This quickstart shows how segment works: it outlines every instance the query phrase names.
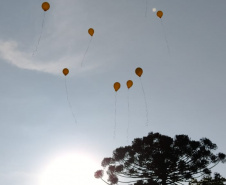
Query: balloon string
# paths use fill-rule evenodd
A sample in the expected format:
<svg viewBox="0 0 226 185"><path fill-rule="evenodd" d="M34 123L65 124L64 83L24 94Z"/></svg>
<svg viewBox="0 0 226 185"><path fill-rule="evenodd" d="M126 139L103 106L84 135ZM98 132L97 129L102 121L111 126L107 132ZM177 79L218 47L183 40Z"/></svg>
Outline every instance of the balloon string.
<svg viewBox="0 0 226 185"><path fill-rule="evenodd" d="M113 137L115 140L116 132L116 112L117 98L117 92L115 92L115 112L114 125L114 130Z"/></svg>
<svg viewBox="0 0 226 185"><path fill-rule="evenodd" d="M70 109L75 122L76 124L77 122L77 121L74 113L70 102L69 100L68 91L66 79L66 75L65 78L65 86L67 98L68 104Z"/></svg>
<svg viewBox="0 0 226 185"><path fill-rule="evenodd" d="M88 46L85 52L81 63L81 68L83 65L83 64L86 54L87 53L90 46L92 39L92 35L91 38L89 42Z"/></svg>
<svg viewBox="0 0 226 185"><path fill-rule="evenodd" d="M129 137L129 133L130 119L130 111L129 98L129 88L128 91L128 120L127 133L127 144L128 142Z"/></svg>
<svg viewBox="0 0 226 185"><path fill-rule="evenodd" d="M165 40L167 47L169 55L170 55L170 50L168 42L165 31L163 23L161 18L161 20L162 28Z"/></svg>
<svg viewBox="0 0 226 185"><path fill-rule="evenodd" d="M143 85L141 78L140 79L140 80L142 88L144 98L146 110L146 125L147 127L149 122L148 115L148 109L147 104L146 97Z"/></svg>
<svg viewBox="0 0 226 185"><path fill-rule="evenodd" d="M45 11L44 14L42 22L42 26L40 35L35 49L33 52L32 56L36 55L35 54L38 50L38 48L42 35L45 22Z"/></svg>
<svg viewBox="0 0 226 185"><path fill-rule="evenodd" d="M145 13L145 17L147 17L147 0L146 1L146 6Z"/></svg>

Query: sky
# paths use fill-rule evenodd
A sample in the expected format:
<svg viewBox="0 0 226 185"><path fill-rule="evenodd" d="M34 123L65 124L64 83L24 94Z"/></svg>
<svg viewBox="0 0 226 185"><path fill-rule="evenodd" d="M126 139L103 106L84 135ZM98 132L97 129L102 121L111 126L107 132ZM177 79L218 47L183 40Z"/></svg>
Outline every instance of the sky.
<svg viewBox="0 0 226 185"><path fill-rule="evenodd" d="M218 146L218 152L226 153L225 139L226 102L225 71L226 44L225 0L216 1L208 0L191 1L167 0L63 0L49 0L50 9L44 13L41 7L43 1L37 0L1 1L0 12L0 127L0 184L9 185L67 185L78 184L83 185L104 183L94 178L92 173L101 168L100 163L104 157L111 157L113 150L120 146L130 145L133 139L145 136L150 132L156 132L173 137L179 134L184 134L195 140L206 137ZM224 164L220 164L212 170L226 177L226 173ZM140 78L135 74L136 67L141 67L144 71ZM121 87L116 93L113 87L114 82L120 82ZM163 17L159 20L154 9L163 11ZM126 84L127 80L133 80L133 86L128 90ZM69 73L66 77L61 73L64 68L69 68ZM89 27L95 30L92 38L88 33Z"/></svg>

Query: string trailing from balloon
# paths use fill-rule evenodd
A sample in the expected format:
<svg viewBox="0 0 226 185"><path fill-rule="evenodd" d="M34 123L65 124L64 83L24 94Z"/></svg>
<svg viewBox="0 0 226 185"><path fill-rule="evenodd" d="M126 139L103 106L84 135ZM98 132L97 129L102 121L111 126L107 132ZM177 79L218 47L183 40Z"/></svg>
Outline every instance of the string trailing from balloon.
<svg viewBox="0 0 226 185"><path fill-rule="evenodd" d="M94 31L93 27L92 29L91 27L88 31L88 33L89 33L91 37L87 48L85 52L81 63L81 68L83 65L83 63L86 55L88 51L93 37Z"/></svg>
<svg viewBox="0 0 226 185"><path fill-rule="evenodd" d="M45 11L44 14L42 22L41 32L39 37L38 40L35 50L33 52L32 56L33 56L37 53L40 41L42 37L44 25L45 23Z"/></svg>
<svg viewBox="0 0 226 185"><path fill-rule="evenodd" d="M116 113L117 99L117 92L115 92L115 113L114 118L115 116L114 121L114 130L113 137L115 140L116 134L116 123L117 125L116 117Z"/></svg>
<svg viewBox="0 0 226 185"><path fill-rule="evenodd" d="M166 34L162 20L161 18L161 20L162 28L165 40L168 51L168 52L170 56L170 50L167 37L166 38Z"/></svg>
<svg viewBox="0 0 226 185"><path fill-rule="evenodd" d="M166 34L162 20L163 13L160 9L159 12L158 10L156 14L157 16L158 17L159 17L161 21L162 28L164 37L168 51L168 52L170 56L170 50L168 42L166 35Z"/></svg>
<svg viewBox="0 0 226 185"><path fill-rule="evenodd" d="M87 48L85 52L81 63L81 68L83 65L84 60L89 48L91 43L92 37L91 37Z"/></svg>
<svg viewBox="0 0 226 185"><path fill-rule="evenodd" d="M127 132L127 143L129 138L129 134L130 120L130 111L129 96L129 90L132 86L133 84L132 80L128 80L127 82L128 94L127 95L128 99L127 97L128 101L128 117Z"/></svg>
<svg viewBox="0 0 226 185"><path fill-rule="evenodd" d="M37 53L40 41L42 37L44 27L45 21L45 15L46 13L45 12L49 10L50 8L50 4L47 2L43 2L42 4L42 8L44 11L44 12L42 23L41 32L39 37L38 40L37 44L33 52L32 56L33 56Z"/></svg>
<svg viewBox="0 0 226 185"><path fill-rule="evenodd" d="M140 80L142 88L144 99L146 111L146 125L147 127L149 122L148 113L148 108L147 104L146 97L143 85L141 78L140 79Z"/></svg>
<svg viewBox="0 0 226 185"><path fill-rule="evenodd" d="M129 138L129 134L130 120L130 112L129 99L129 89L128 92L128 118L127 131L127 144L128 142Z"/></svg>
<svg viewBox="0 0 226 185"><path fill-rule="evenodd" d="M114 124L114 128L113 137L115 140L116 132L116 124L117 126L116 116L117 102L117 92L120 88L120 86L121 86L119 82L115 82L113 86L115 90L115 113Z"/></svg>
<svg viewBox="0 0 226 185"><path fill-rule="evenodd" d="M67 100L69 107L69 108L74 119L75 123L77 123L76 117L73 111L73 109L70 102L68 92L67 82L66 77L69 72L70 71L66 68L63 69L63 73L65 76L65 86L66 92Z"/></svg>
<svg viewBox="0 0 226 185"><path fill-rule="evenodd" d="M142 68L138 67L139 68L136 68L135 72L136 74L140 79L141 84L144 98L146 110L146 116L147 122L146 120L146 125L147 127L149 122L148 117L148 109L147 104L146 97L144 89L142 82L141 77L143 73L143 72Z"/></svg>

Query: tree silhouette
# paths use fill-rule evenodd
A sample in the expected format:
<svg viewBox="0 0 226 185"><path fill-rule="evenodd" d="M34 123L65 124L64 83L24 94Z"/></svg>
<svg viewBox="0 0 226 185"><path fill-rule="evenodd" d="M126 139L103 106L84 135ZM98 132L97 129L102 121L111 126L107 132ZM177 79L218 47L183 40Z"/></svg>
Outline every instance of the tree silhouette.
<svg viewBox="0 0 226 185"><path fill-rule="evenodd" d="M102 179L105 170L108 177L108 184L117 184L118 182L125 183L133 183L136 185L141 185L145 184L150 185L165 185L170 184L175 185L180 184L183 182L190 182L194 179L211 174L211 169L220 162L225 162L226 158L226 155L222 153L214 154L213 151L217 149L217 145L213 143L207 138L203 138L198 141L191 140L187 135L177 135L173 138L157 133L150 132L147 137L133 139L132 146L120 147L114 150L112 157L104 158L101 164L104 170L99 170L94 173L95 178L99 178Z"/></svg>
<svg viewBox="0 0 226 185"><path fill-rule="evenodd" d="M188 184L191 185L224 185L224 182L226 182L226 179L222 177L219 173L216 173L215 172L214 177L213 179L210 175L206 176L204 176L199 182L197 179L191 180L193 181Z"/></svg>

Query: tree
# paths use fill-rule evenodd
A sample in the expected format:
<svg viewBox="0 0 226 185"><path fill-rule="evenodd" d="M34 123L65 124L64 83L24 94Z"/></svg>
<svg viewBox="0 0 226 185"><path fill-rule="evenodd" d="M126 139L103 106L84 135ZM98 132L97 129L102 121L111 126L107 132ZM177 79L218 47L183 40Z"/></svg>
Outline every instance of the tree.
<svg viewBox="0 0 226 185"><path fill-rule="evenodd" d="M206 176L205 176L199 181L196 179L192 180L192 182L188 184L191 185L224 185L224 182L226 182L226 179L222 177L219 173L215 173L214 176L214 177L213 179L210 175Z"/></svg>
<svg viewBox="0 0 226 185"><path fill-rule="evenodd" d="M117 184L118 182L127 183L133 182L137 185L165 185L170 184L175 185L180 184L183 182L191 182L192 179L196 179L203 176L211 174L211 169L220 162L225 162L226 158L226 155L222 153L214 154L213 151L217 149L217 145L213 143L207 138L203 138L198 141L191 140L187 135L177 135L173 138L157 133L150 132L147 137L139 138L134 139L131 146L120 147L114 150L112 157L104 158L101 164L104 170L99 170L95 172L94 177L102 179L105 170L108 177L108 184Z"/></svg>

